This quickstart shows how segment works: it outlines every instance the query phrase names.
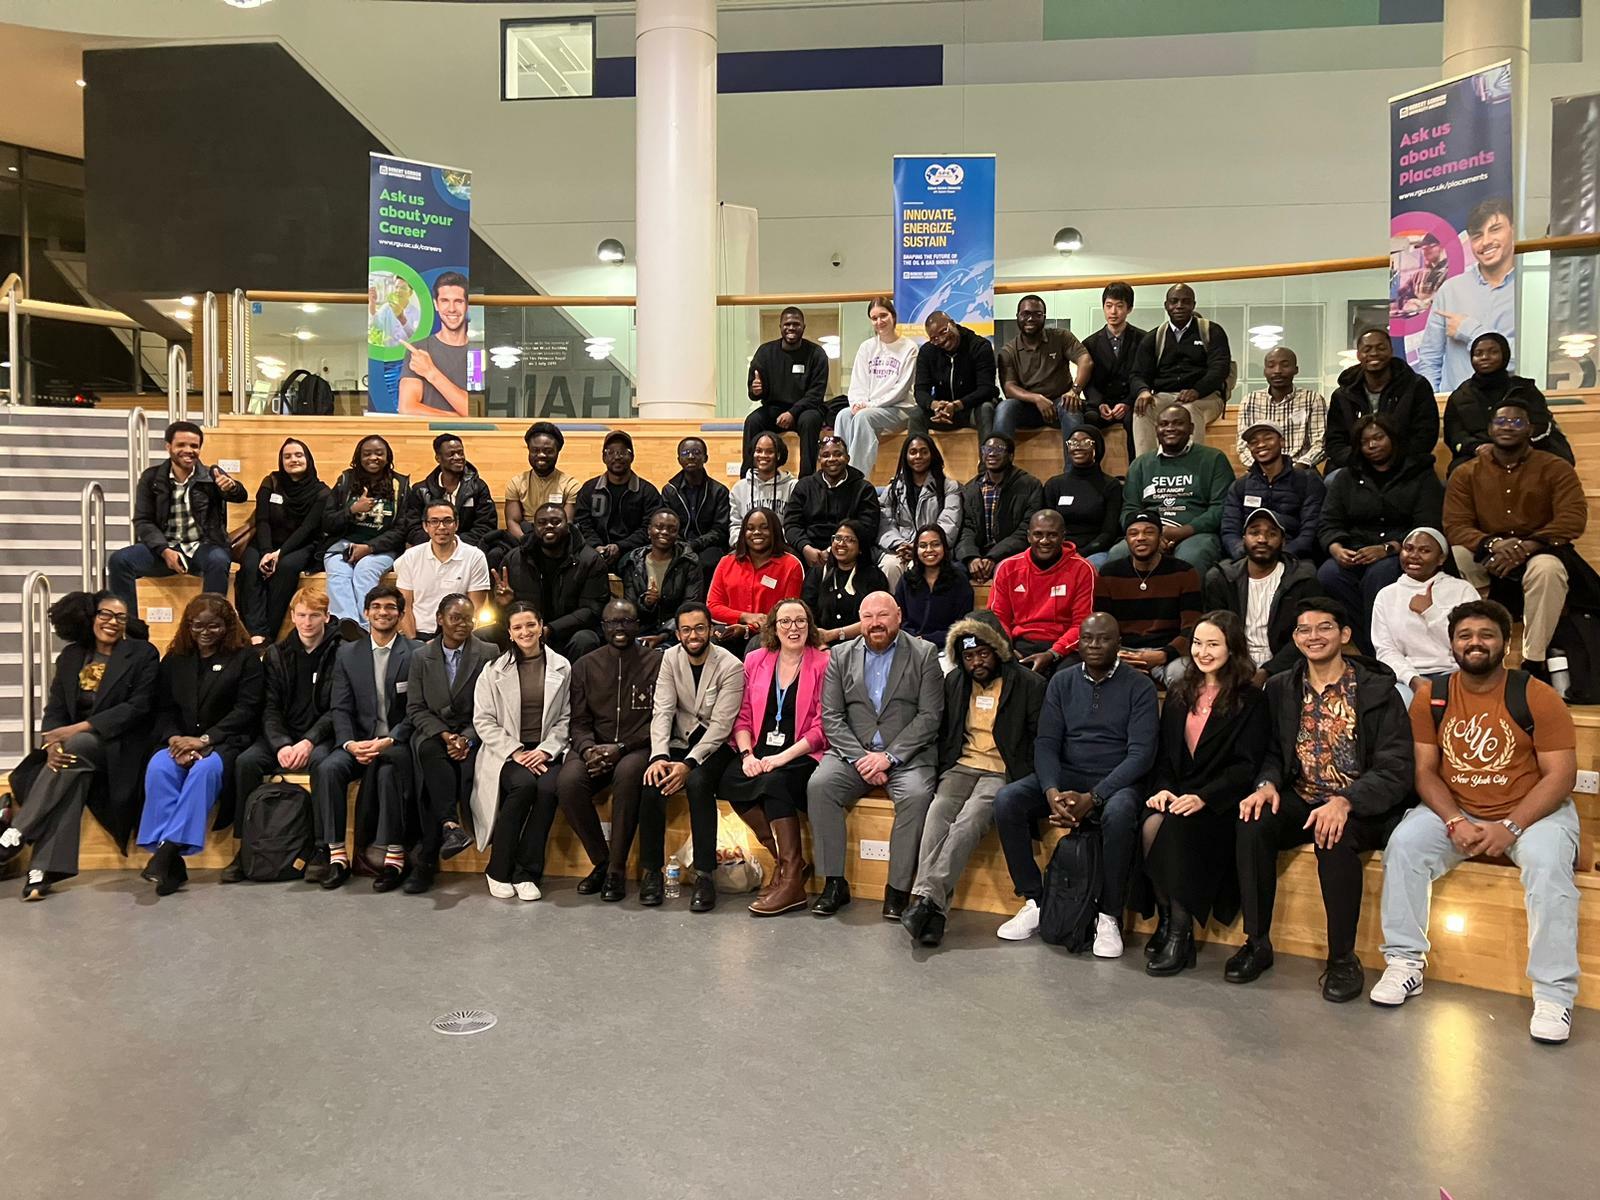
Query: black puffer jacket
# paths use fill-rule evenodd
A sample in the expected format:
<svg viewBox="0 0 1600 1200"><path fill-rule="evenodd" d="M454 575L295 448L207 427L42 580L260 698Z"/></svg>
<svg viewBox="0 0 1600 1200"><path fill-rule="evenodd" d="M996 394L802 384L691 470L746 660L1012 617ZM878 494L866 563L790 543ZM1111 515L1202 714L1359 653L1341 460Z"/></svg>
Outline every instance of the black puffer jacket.
<svg viewBox="0 0 1600 1200"><path fill-rule="evenodd" d="M1330 484L1322 510L1318 539L1325 553L1336 542L1351 550L1402 539L1418 526L1440 526L1445 489L1436 475L1431 455L1425 460L1412 460L1383 472L1376 471L1363 459L1357 459Z"/></svg>
<svg viewBox="0 0 1600 1200"><path fill-rule="evenodd" d="M1440 431L1439 409L1432 386L1401 358L1391 360L1389 381L1380 395L1376 411L1394 421L1400 432L1400 442L1396 447L1396 457L1432 462ZM1353 440L1353 428L1359 418L1374 411L1367 398L1363 370L1358 364L1344 370L1338 378L1338 386L1330 400L1324 443L1327 464L1325 470L1348 466L1358 457Z"/></svg>
<svg viewBox="0 0 1600 1200"><path fill-rule="evenodd" d="M458 518L458 533L462 541L473 546L480 546L498 529L498 518L492 491L475 468L469 462L455 498ZM423 527L427 504L451 498L439 479L442 468L437 468L424 479L409 488L404 519L406 545L416 545L428 539Z"/></svg>
<svg viewBox="0 0 1600 1200"><path fill-rule="evenodd" d="M651 606L644 601L650 583L647 559L651 549L647 546L631 551L622 560L618 571L625 598L635 604L639 611L640 634L644 636L663 634L675 641L676 610L688 600L705 600L704 573L696 554L680 542L663 578L657 603Z"/></svg>

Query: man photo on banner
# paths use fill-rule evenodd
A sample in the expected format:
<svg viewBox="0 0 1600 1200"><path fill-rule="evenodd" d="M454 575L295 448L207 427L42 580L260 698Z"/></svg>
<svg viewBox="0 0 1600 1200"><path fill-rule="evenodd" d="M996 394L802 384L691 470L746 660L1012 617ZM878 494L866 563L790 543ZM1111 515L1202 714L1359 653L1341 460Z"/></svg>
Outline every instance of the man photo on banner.
<svg viewBox="0 0 1600 1200"><path fill-rule="evenodd" d="M1441 394L1447 393L1474 374L1469 351L1473 341L1485 332L1500 332L1511 343L1515 360L1516 328L1515 232L1511 200L1506 197L1495 197L1482 201L1469 212L1465 231L1474 260L1463 273L1445 281L1434 294L1415 369Z"/></svg>
<svg viewBox="0 0 1600 1200"><path fill-rule="evenodd" d="M464 417L470 415L468 394L466 388L468 364L468 280L461 272L444 271L433 281L432 292L440 328L421 343L410 347L400 378L398 412L404 415L430 415L445 413Z"/></svg>
<svg viewBox="0 0 1600 1200"><path fill-rule="evenodd" d="M376 343L386 347L398 346L408 342L420 323L420 306L408 281L396 275L381 272L369 276L369 328L377 333Z"/></svg>

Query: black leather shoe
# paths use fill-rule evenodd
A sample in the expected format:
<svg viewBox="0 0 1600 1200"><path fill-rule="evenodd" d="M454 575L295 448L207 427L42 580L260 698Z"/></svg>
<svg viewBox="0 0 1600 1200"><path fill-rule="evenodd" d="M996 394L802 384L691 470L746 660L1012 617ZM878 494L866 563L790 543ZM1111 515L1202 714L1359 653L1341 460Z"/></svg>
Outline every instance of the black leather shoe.
<svg viewBox="0 0 1600 1200"><path fill-rule="evenodd" d="M946 914L937 910L932 910L928 920L918 939L919 943L925 947L937 947L942 943L946 924Z"/></svg>
<svg viewBox="0 0 1600 1200"><path fill-rule="evenodd" d="M663 873L659 870L646 870L641 877L639 892L639 903L643 906L648 906L652 907L661 905L664 897L664 886Z"/></svg>
<svg viewBox="0 0 1600 1200"><path fill-rule="evenodd" d="M608 869L608 863L602 863L592 869L590 873L583 878L575 888L578 895L591 895L600 891L604 884Z"/></svg>
<svg viewBox="0 0 1600 1200"><path fill-rule="evenodd" d="M172 843L164 843L160 851L166 853L163 875L157 880L156 893L159 897L176 893L187 881L187 870L177 846Z"/></svg>
<svg viewBox="0 0 1600 1200"><path fill-rule="evenodd" d="M443 836L439 853L441 859L447 860L453 858L471 845L471 838L462 825L454 824L446 827Z"/></svg>
<svg viewBox="0 0 1600 1200"><path fill-rule="evenodd" d="M910 893L886 886L882 909L882 914L885 920L899 921L910 902Z"/></svg>
<svg viewBox="0 0 1600 1200"><path fill-rule="evenodd" d="M406 875L401 886L403 893L410 895L424 894L430 890L436 878L436 868L429 864L415 863Z"/></svg>
<svg viewBox="0 0 1600 1200"><path fill-rule="evenodd" d="M326 846L319 846L314 849L312 856L305 869L303 878L308 883L319 884L326 879L329 868L329 853Z"/></svg>
<svg viewBox="0 0 1600 1200"><path fill-rule="evenodd" d="M1323 999L1336 1003L1344 1003L1360 997L1365 990L1364 970L1359 960L1353 953L1339 958L1328 960L1321 981Z"/></svg>
<svg viewBox="0 0 1600 1200"><path fill-rule="evenodd" d="M626 894L625 881L623 875L612 873L607 873L604 879L600 897L603 902L619 902L624 899Z"/></svg>
<svg viewBox="0 0 1600 1200"><path fill-rule="evenodd" d="M1146 964L1146 973L1153 976L1170 976L1195 967L1197 963L1197 951L1191 922L1188 928L1174 930L1160 952Z"/></svg>
<svg viewBox="0 0 1600 1200"><path fill-rule="evenodd" d="M392 865L384 865L373 878L372 891L379 893L386 893L394 890L402 884L402 872L400 868Z"/></svg>
<svg viewBox="0 0 1600 1200"><path fill-rule="evenodd" d="M708 912L714 909L716 905L716 891L712 877L709 872L701 872L698 877L692 895L690 907L691 912L700 913Z"/></svg>
<svg viewBox="0 0 1600 1200"><path fill-rule="evenodd" d="M827 877L823 891L811 907L811 913L822 917L831 916L850 903L851 899L848 883L844 877Z"/></svg>
<svg viewBox="0 0 1600 1200"><path fill-rule="evenodd" d="M232 884L244 881L245 875L240 856L236 854L232 861L223 869L219 877L219 883L224 884Z"/></svg>
<svg viewBox="0 0 1600 1200"><path fill-rule="evenodd" d="M350 878L351 870L348 864L343 862L330 862L327 867L326 874L319 884L322 889L331 891L342 887Z"/></svg>
<svg viewBox="0 0 1600 1200"><path fill-rule="evenodd" d="M1170 936L1171 930L1171 913L1170 906L1158 906L1158 924L1144 948L1144 954L1147 961L1155 957L1161 950Z"/></svg>
<svg viewBox="0 0 1600 1200"><path fill-rule="evenodd" d="M1229 958L1225 966L1224 979L1231 983L1243 984L1253 982L1274 965L1274 953L1270 941L1265 939L1247 939L1244 945Z"/></svg>
<svg viewBox="0 0 1600 1200"><path fill-rule="evenodd" d="M913 941L919 940L930 918L936 912L927 898L918 896L902 913L898 919Z"/></svg>

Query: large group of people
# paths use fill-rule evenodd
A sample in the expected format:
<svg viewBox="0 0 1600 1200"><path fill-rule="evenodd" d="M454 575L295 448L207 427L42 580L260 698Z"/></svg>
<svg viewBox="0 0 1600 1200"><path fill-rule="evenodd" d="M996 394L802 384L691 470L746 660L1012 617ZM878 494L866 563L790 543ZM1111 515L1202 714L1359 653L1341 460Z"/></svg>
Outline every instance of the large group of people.
<svg viewBox="0 0 1600 1200"><path fill-rule="evenodd" d="M1129 908L1158 916L1146 970L1169 976L1196 965L1196 926L1242 913L1246 942L1225 964L1226 979L1246 984L1271 967L1277 853L1312 844L1329 925L1324 997L1344 1002L1366 990L1356 945L1365 852L1385 848L1384 971L1370 999L1396 1005L1422 989L1429 883L1466 857L1504 854L1520 866L1529 899L1535 1038L1564 1041L1577 981L1573 727L1546 661L1568 603L1600 606L1600 579L1576 551L1588 510L1567 443L1532 381L1508 374L1505 339L1484 333L1442 420L1453 461L1444 480L1434 465L1441 424L1432 389L1369 329L1330 401L1296 385L1297 359L1285 346L1266 354L1267 388L1244 398L1234 454L1203 442L1234 385L1228 338L1176 284L1154 331L1130 326L1131 287L1104 289L1105 326L1084 340L1048 327L1042 298L1022 298L1016 340L1003 349L936 312L921 347L897 334L892 300L879 296L842 402L826 400L827 361L794 308L751 361L742 471L732 490L710 476L702 438L680 440L677 473L660 488L635 472L631 435L615 428L603 439L601 472L583 483L559 469L564 435L547 421L526 430L528 468L505 485L503 519L457 432L434 439L435 468L414 485L381 435L364 436L330 489L303 440L288 438L256 493L256 517L230 604L227 505L248 499L244 485L201 460L204 432L183 420L166 430L168 457L138 481L134 544L110 556L107 592L69 595L52 612L63 641L37 752L14 774L0 860L33 847L24 898L39 899L77 870L78 821L87 805L117 841L149 851L144 873L163 896L179 889L213 822L246 840L250 799L275 775L308 775L314 838L303 878L331 891L365 871L376 891L428 892L440 863L477 841L493 897L538 900L555 813L564 814L592 867L578 893L663 904L667 807L682 794L693 828L693 911L714 908L718 800L727 801L775 863L749 911L830 915L848 904L846 811L876 788L894 805L883 913L923 946L940 945L966 861L993 824L1021 906L998 936L1020 942L1038 931L1046 896L1035 846L1039 823L1100 842L1093 954L1118 958ZM205 580L164 657L140 637L135 581L180 572ZM1063 470L1044 484L1014 463L1018 429L1059 428ZM970 425L978 431L978 473L964 482L950 471L937 434ZM1120 424L1133 454L1125 480L1103 471L1106 431ZM881 439L909 429L886 488L869 480ZM1523 619L1521 669L1504 668L1515 613ZM785 470L787 431L800 436L799 477ZM354 831L347 830L347 789L360 784ZM320 565L326 589L299 586ZM237 858L222 881L250 877Z"/></svg>

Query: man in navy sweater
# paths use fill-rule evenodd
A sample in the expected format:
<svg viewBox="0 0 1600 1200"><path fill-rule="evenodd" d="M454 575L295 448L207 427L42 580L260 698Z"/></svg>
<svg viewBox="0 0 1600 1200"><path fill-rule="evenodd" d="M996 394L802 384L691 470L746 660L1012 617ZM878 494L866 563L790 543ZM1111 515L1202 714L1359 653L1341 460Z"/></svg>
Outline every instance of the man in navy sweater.
<svg viewBox="0 0 1600 1200"><path fill-rule="evenodd" d="M996 931L1003 940L1022 941L1038 931L1044 879L1032 852L1033 828L1040 817L1067 831L1069 837L1099 834L1103 848L1097 924L1093 950L1096 957L1115 958L1122 954L1121 924L1143 797L1139 787L1154 762L1158 736L1157 691L1148 676L1119 662L1120 634L1116 621L1106 613L1092 613L1081 625L1079 651L1083 663L1057 671L1047 688L1035 746L1035 773L1000 788L994 803L994 821L1017 894L1025 901L1020 911Z"/></svg>

